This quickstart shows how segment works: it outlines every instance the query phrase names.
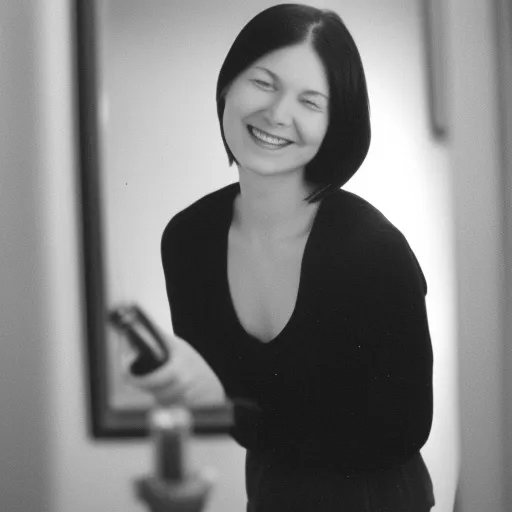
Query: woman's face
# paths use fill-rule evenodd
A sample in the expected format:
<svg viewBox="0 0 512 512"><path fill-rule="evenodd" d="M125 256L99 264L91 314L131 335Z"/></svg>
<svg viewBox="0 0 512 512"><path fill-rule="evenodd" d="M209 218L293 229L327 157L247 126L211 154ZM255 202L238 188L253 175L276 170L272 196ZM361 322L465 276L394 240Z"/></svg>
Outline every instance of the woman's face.
<svg viewBox="0 0 512 512"><path fill-rule="evenodd" d="M300 44L271 52L258 60L236 78L229 88L226 96L223 120L224 134L229 147L239 164L245 169L264 175L303 170L305 165L312 160L319 149L328 128L329 87L325 71L321 61L309 44Z"/></svg>

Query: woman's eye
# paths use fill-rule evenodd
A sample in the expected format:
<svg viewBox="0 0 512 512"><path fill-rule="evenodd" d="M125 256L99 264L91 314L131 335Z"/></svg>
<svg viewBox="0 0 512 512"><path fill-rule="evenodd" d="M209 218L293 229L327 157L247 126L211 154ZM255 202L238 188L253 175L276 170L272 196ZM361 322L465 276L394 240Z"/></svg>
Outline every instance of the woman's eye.
<svg viewBox="0 0 512 512"><path fill-rule="evenodd" d="M311 100L307 99L304 99L302 100L304 104L310 107L312 107L316 109L320 109L320 106L316 103Z"/></svg>
<svg viewBox="0 0 512 512"><path fill-rule="evenodd" d="M266 81L258 79L253 79L252 81L262 88L266 88L266 89L274 87L272 85L272 84Z"/></svg>

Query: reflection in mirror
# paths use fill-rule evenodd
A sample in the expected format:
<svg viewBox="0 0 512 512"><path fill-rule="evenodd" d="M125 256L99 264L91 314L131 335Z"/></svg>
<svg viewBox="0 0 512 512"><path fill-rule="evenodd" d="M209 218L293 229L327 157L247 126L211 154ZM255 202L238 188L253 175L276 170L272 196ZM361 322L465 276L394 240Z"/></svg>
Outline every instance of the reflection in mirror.
<svg viewBox="0 0 512 512"><path fill-rule="evenodd" d="M372 146L367 156L362 144L357 158L365 163L346 186L350 173L337 183L343 188L318 202L302 203L296 197L315 190L297 177L329 135L334 117L329 105L336 100L330 77L316 52L276 52L246 63L251 67L237 70L224 97L225 140L239 166L229 164L218 121L216 89L220 69L240 29L258 13L276 2L190 1L186 2L109 0L80 7L79 26L86 45L82 45L82 100L82 146L92 424L96 437L146 436L145 413L156 400L174 400L163 384L172 372L173 353L202 375L191 387L187 402L195 412L194 429L197 434L227 433L232 419L229 402L249 400L258 414L268 414L256 440L239 436L236 440L247 447L264 441L265 429L284 420L294 432L308 426L301 415L279 418L281 410L308 411L341 451L343 443L328 428L340 407L350 416L350 404L366 403L372 420L359 425L362 433L388 418L390 426L400 415L398 396L406 400L416 427L412 443L421 448L429 436L432 418L432 357L424 299L429 250L422 232L435 226L427 207L421 211L417 198L430 194L421 181L436 158L425 149L430 141L429 115L422 103L429 78L413 72L423 56L421 51L404 55L400 1L392 8L374 0L352 2L341 9L336 1L308 3L339 11L355 39L363 61L372 111ZM338 206L341 219L356 219L362 208L369 213L358 226L371 230L343 245L343 256L335 265L359 264L363 270L345 267L339 275L325 273L335 262L318 259L334 232L341 238L344 225L333 225ZM350 343L306 351L307 317L329 327L332 339L335 326L360 341L351 353ZM398 326L417 340L416 351L404 343L399 351L371 343L377 333L389 333ZM362 388L335 387L342 367L344 375L369 375L377 382ZM368 437L369 463L388 458L378 440L387 433L384 427ZM422 473L423 499L433 500L428 473L420 457L409 470ZM226 360L239 360L238 374L243 386L228 385ZM285 459L293 452L293 435L277 440ZM276 366L265 384L258 372L272 356ZM311 440L309 457L315 458L323 449ZM397 196L390 183L399 184L410 193ZM407 296L407 312L392 300ZM354 304L364 309L366 321L359 321ZM251 425L255 416L237 417L237 421ZM267 400L270 389L281 389L281 395ZM323 304L327 297L341 297L336 304ZM370 220L384 223L373 233ZM293 334L297 349L291 350L288 338ZM374 40L388 41L383 52ZM387 294L361 293L382 288ZM228 339L238 339L239 345L227 345ZM203 367L194 350L204 355ZM392 324L397 312L402 321Z"/></svg>
<svg viewBox="0 0 512 512"><path fill-rule="evenodd" d="M139 352L125 324L115 323L116 311L135 306L153 326L152 332L169 341L172 330L160 255L160 240L165 223L197 195L234 180L234 171L227 168L216 122L214 95L216 76L229 41L218 39L217 59L199 57L210 49L201 36L192 42L182 22L187 19L199 28L207 18L193 16L193 6L188 14L164 2L153 2L152 8L137 2L77 2L77 16L81 118L82 184L84 216L85 260L87 275L87 315L92 434L97 437L147 436L146 411L154 402L154 397L125 376L126 362L138 354L147 364L149 350ZM224 433L229 426L230 410L220 407L217 400L210 404L200 400L194 404L194 433ZM210 99L201 91L206 79L211 87ZM212 33L221 27L211 27L212 42L219 38ZM200 169L195 175L186 171L187 167ZM218 162L218 173L213 170L215 154ZM209 153L204 149L199 150L199 145L213 148ZM141 322L133 324L140 335ZM146 328L144 340L153 337Z"/></svg>

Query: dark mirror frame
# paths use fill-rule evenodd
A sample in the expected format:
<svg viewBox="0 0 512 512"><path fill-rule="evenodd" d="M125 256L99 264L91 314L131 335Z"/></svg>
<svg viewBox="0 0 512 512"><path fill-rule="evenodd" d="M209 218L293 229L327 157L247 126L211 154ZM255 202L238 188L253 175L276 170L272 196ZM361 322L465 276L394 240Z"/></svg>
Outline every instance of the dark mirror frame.
<svg viewBox="0 0 512 512"><path fill-rule="evenodd" d="M107 323L104 252L102 241L103 218L101 181L100 176L102 171L98 91L98 59L97 10L95 0L74 0L76 37L75 42L78 124L79 164L79 183L81 195L83 273L85 299L84 318L87 365L85 369L88 392L88 432L94 438L135 438L149 436L146 421L147 411L138 409L131 411L117 411L109 407L108 394L106 335ZM229 428L229 408L219 407L200 407L191 409L193 420L193 434L200 435L226 434Z"/></svg>

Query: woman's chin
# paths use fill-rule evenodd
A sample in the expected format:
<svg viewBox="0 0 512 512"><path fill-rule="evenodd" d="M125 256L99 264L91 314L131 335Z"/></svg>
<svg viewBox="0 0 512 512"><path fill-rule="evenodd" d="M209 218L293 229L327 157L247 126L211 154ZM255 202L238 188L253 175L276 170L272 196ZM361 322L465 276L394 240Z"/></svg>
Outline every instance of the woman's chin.
<svg viewBox="0 0 512 512"><path fill-rule="evenodd" d="M238 165L239 171L248 174L253 174L264 177L273 177L286 176L294 174L302 174L304 167L300 167L288 165L280 165L276 163L263 162L251 161L245 160Z"/></svg>

